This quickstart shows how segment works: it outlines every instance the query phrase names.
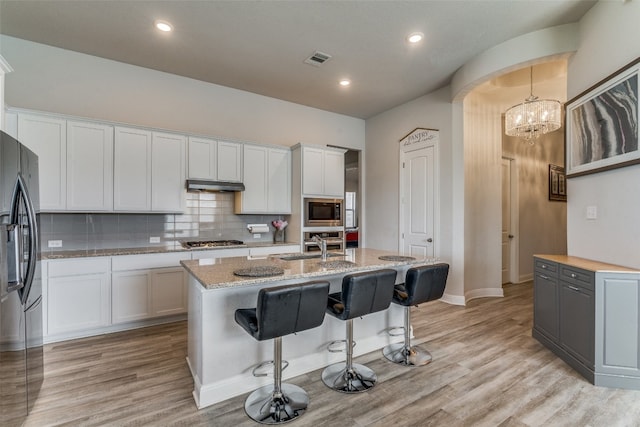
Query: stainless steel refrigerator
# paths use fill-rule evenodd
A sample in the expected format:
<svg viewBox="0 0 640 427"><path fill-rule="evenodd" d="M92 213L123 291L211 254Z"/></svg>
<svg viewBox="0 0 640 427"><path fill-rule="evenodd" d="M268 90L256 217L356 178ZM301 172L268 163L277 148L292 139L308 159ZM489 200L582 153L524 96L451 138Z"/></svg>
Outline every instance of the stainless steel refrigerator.
<svg viewBox="0 0 640 427"><path fill-rule="evenodd" d="M19 426L24 422L38 395L43 379L42 288L40 264L39 207L38 178L38 157L26 147L0 130L0 426Z"/></svg>

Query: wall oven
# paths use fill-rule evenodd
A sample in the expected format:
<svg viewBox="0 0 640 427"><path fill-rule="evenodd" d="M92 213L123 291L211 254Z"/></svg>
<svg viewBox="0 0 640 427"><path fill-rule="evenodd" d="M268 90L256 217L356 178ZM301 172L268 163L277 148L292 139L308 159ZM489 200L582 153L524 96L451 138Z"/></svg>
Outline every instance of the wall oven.
<svg viewBox="0 0 640 427"><path fill-rule="evenodd" d="M331 199L309 198L304 198L304 227L326 227L343 226L344 206L343 199Z"/></svg>
<svg viewBox="0 0 640 427"><path fill-rule="evenodd" d="M321 238L327 240L327 251L343 252L345 247L344 234L342 231L309 231L304 233L304 239L303 244L305 252L310 252L321 251L317 244L313 241L313 237L317 235Z"/></svg>

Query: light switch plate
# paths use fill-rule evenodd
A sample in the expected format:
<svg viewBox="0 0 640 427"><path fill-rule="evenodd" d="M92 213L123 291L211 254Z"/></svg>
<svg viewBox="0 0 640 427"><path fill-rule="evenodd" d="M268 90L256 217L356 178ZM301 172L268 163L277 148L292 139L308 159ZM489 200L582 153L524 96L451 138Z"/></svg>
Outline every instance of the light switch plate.
<svg viewBox="0 0 640 427"><path fill-rule="evenodd" d="M261 234L259 233L254 233L253 236L254 239L258 239L261 238Z"/></svg>
<svg viewBox="0 0 640 427"><path fill-rule="evenodd" d="M160 243L160 237L150 237L149 242L152 243Z"/></svg>
<svg viewBox="0 0 640 427"><path fill-rule="evenodd" d="M586 211L586 218L589 219L597 219L597 206L587 206Z"/></svg>

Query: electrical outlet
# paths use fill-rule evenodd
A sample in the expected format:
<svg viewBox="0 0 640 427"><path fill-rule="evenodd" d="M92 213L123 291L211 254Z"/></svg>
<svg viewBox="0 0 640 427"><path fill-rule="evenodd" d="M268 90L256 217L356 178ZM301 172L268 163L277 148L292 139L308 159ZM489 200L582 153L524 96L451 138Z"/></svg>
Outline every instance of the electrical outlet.
<svg viewBox="0 0 640 427"><path fill-rule="evenodd" d="M261 234L259 233L254 233L253 236L254 239L258 239L261 238Z"/></svg>
<svg viewBox="0 0 640 427"><path fill-rule="evenodd" d="M160 243L160 237L150 237L149 242L152 243Z"/></svg>
<svg viewBox="0 0 640 427"><path fill-rule="evenodd" d="M597 219L597 206L587 206L586 211L586 218L589 219Z"/></svg>
<svg viewBox="0 0 640 427"><path fill-rule="evenodd" d="M62 244L62 240L48 240L48 247L51 248L58 248L63 246Z"/></svg>

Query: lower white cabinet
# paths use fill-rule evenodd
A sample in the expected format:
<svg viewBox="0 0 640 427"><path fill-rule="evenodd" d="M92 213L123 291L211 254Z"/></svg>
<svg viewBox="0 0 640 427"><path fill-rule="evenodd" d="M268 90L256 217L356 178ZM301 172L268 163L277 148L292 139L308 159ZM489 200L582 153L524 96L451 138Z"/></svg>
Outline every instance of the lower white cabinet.
<svg viewBox="0 0 640 427"><path fill-rule="evenodd" d="M184 270L180 267L165 268L119 272L114 272L112 280L112 296L113 300L112 319L114 324L134 321L157 317L187 313L187 290Z"/></svg>
<svg viewBox="0 0 640 427"><path fill-rule="evenodd" d="M182 314L187 312L187 284L184 269L178 265L180 260L192 258L190 253L167 253L148 255L135 255L115 257L113 261L112 286L112 323L117 324L170 315Z"/></svg>
<svg viewBox="0 0 640 427"><path fill-rule="evenodd" d="M48 335L67 334L87 331L110 325L111 292L110 279L110 258L104 258L77 259L71 260L49 261L48 267L46 313L46 330Z"/></svg>

